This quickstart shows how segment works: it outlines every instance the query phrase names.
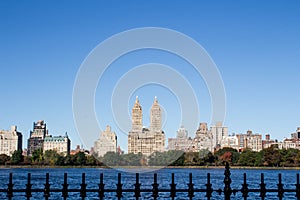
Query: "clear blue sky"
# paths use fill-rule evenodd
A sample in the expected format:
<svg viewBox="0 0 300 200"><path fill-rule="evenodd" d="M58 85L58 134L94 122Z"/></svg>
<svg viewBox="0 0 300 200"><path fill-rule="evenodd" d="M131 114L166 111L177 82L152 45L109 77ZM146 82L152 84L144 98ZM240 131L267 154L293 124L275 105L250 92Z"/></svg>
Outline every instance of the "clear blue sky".
<svg viewBox="0 0 300 200"><path fill-rule="evenodd" d="M224 82L227 98L227 110L225 122L230 132L241 133L249 129L262 134L270 133L272 138L284 139L300 125L300 83L300 38L300 1L191 1L184 3L177 1L73 1L0 1L0 90L1 94L0 105L0 129L8 129L14 124L24 134L24 148L33 122L44 118L52 135L59 135L68 132L72 140L73 147L80 142L73 120L72 107L72 95L75 78L81 64L90 51L110 36L129 29L143 27L163 27L179 31L193 38L205 48L218 67ZM110 108L105 103L109 103L112 90L116 82L125 71L143 63L156 62L170 65L179 70L181 65L187 65L180 58L161 52L148 50L127 55L115 62L99 85L96 94L96 109L99 122L104 125L110 124L118 135L124 134L115 126ZM180 125L180 115L175 97L167 89L157 86L147 86L135 91L129 103L129 113L136 94L139 96L144 112L144 125L149 125L148 113L154 96L158 96L160 103L166 111L167 120L164 130L173 136ZM201 77L193 77L193 70L181 71L191 83L194 88L201 92L197 93L200 110L199 122L204 121L210 123L210 96ZM197 123L192 127L187 127L193 136ZM127 148L123 140L122 148ZM124 66L121 71L119 66Z"/></svg>

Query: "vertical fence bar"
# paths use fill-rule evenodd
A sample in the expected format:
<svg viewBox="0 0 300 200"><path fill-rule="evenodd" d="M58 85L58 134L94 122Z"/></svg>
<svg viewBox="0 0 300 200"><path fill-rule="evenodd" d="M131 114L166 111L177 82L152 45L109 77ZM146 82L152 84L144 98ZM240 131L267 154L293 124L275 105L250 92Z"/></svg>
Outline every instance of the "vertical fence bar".
<svg viewBox="0 0 300 200"><path fill-rule="evenodd" d="M260 192L260 196L262 200L264 200L266 196L266 184L264 182L264 175L265 174L261 173L261 177Z"/></svg>
<svg viewBox="0 0 300 200"><path fill-rule="evenodd" d="M300 200L300 179L299 181L300 177L299 179L299 174L296 175L297 183L295 184L296 188L296 194L297 200Z"/></svg>
<svg viewBox="0 0 300 200"><path fill-rule="evenodd" d="M99 200L103 200L104 196L105 198L104 191L104 187L105 185L103 181L103 173L101 173L100 176L100 183L97 185L99 186L98 197L101 199Z"/></svg>
<svg viewBox="0 0 300 200"><path fill-rule="evenodd" d="M153 189L152 190L152 196L154 200L158 199L156 198L159 197L158 192L158 188L159 184L157 184L157 173L154 173L154 183L152 185Z"/></svg>
<svg viewBox="0 0 300 200"><path fill-rule="evenodd" d="M11 173L9 173L9 183L6 185L8 186L7 189L7 196L9 200L11 200L14 195L13 194L13 185L14 187L13 180L13 174Z"/></svg>
<svg viewBox="0 0 300 200"><path fill-rule="evenodd" d="M212 184L210 182L210 173L208 173L207 176L206 193L206 196L204 196L208 199L206 200L210 200L210 199L212 196L213 189L212 188Z"/></svg>
<svg viewBox="0 0 300 200"><path fill-rule="evenodd" d="M49 177L49 173L46 173L46 183L44 185L44 195L42 196L44 196L46 200L48 200L50 196L50 190Z"/></svg>
<svg viewBox="0 0 300 200"><path fill-rule="evenodd" d="M194 196L194 185L192 181L192 173L190 173L189 176L188 192L188 196L190 200L192 200Z"/></svg>
<svg viewBox="0 0 300 200"><path fill-rule="evenodd" d="M282 199L284 195L284 190L282 182L282 178L281 173L278 175L279 181L278 185L277 183L278 189L278 193L277 197L281 200L282 200Z"/></svg>
<svg viewBox="0 0 300 200"><path fill-rule="evenodd" d="M67 182L67 173L64 173L64 183L62 185L63 187L62 192L62 196L64 199L65 200L67 199L68 195L68 186L69 184Z"/></svg>
<svg viewBox="0 0 300 200"><path fill-rule="evenodd" d="M82 184L80 184L81 187L80 192L80 196L82 199L83 200L85 199L86 195L86 190L87 184L85 182L85 173L82 173Z"/></svg>
<svg viewBox="0 0 300 200"><path fill-rule="evenodd" d="M224 182L225 186L224 187L224 194L225 200L230 200L231 194L232 192L230 184L231 184L231 180L230 176L231 174L229 164L230 163L226 162L224 176L225 174Z"/></svg>
<svg viewBox="0 0 300 200"><path fill-rule="evenodd" d="M118 183L116 184L117 188L116 192L116 196L119 200L124 196L122 195L123 189L122 188L123 184L121 182L121 173L118 173Z"/></svg>
<svg viewBox="0 0 300 200"><path fill-rule="evenodd" d="M172 180L170 186L170 197L173 199L175 199L176 195L176 187L177 183L176 185L175 182L174 173L172 173Z"/></svg>
<svg viewBox="0 0 300 200"><path fill-rule="evenodd" d="M141 184L139 182L139 173L136 173L136 183L134 184L135 188L134 194L135 192L134 196L136 199L136 200L140 199L138 198L141 197L140 192L140 188Z"/></svg>
<svg viewBox="0 0 300 200"><path fill-rule="evenodd" d="M247 200L247 197L249 197L248 192L248 186L246 178L246 173L244 173L244 182L243 182L241 191L243 195L241 196L245 199L243 200Z"/></svg>
<svg viewBox="0 0 300 200"><path fill-rule="evenodd" d="M28 200L30 200L31 196L32 198L31 190L32 186L31 181L31 173L28 173L28 175L26 187L26 195L24 196L26 196Z"/></svg>

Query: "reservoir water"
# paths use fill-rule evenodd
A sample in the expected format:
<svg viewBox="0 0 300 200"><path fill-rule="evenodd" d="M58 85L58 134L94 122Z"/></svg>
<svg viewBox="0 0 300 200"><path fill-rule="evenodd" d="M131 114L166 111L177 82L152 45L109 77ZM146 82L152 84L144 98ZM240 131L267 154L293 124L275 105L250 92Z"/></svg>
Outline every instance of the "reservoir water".
<svg viewBox="0 0 300 200"><path fill-rule="evenodd" d="M98 189L100 174L103 173L104 177L105 188L116 189L118 177L118 173L122 173L122 183L124 189L130 189L134 188L135 180L135 173L131 173L113 169L87 168L9 168L5 169L0 169L0 189L6 189L9 178L9 173L12 172L13 176L14 189L25 189L27 182L27 174L31 172L31 182L33 189L37 188L42 189L44 188L46 173L50 173L50 180L51 188L62 189L64 173L68 173L68 183L70 189L80 188L82 172L86 174L86 183L88 189ZM206 189L205 185L207 180L207 173L211 173L211 182L213 189L224 189L224 169L200 169L178 168L167 168L145 173L140 173L140 178L141 188L152 189L153 178L153 174L157 172L157 179L160 189L169 189L171 181L171 173L175 174L176 189L186 189L189 179L189 173L193 173L193 178L194 188ZM285 189L295 189L296 179L296 174L300 172L299 170L269 170L247 169L231 169L231 177L232 181L231 186L232 189L241 189L243 181L243 174L247 173L247 178L248 188L259 189L261 173L264 173L266 189L277 189L278 179L278 174L282 173L282 181ZM13 199L19 200L26 199L25 193L15 193ZM296 199L295 193L284 193L284 200ZM43 193L32 193L32 200L43 199ZM51 193L50 199L62 199L61 193ZM69 199L81 199L79 193L69 193ZM115 193L105 193L105 199L117 199ZM188 199L187 193L177 193L176 199ZM266 199L278 199L277 193L267 193ZM96 193L87 193L87 199L99 199ZM123 199L135 199L132 193L123 193ZM159 193L159 199L170 199L169 193ZM205 199L205 193L195 193L194 199ZM249 199L260 199L259 193L249 193ZM151 193L141 193L141 199L151 199ZM211 199L224 199L216 191ZM242 194L238 193L234 196L233 194L231 199L242 199ZM1 192L0 199L7 199L6 193Z"/></svg>

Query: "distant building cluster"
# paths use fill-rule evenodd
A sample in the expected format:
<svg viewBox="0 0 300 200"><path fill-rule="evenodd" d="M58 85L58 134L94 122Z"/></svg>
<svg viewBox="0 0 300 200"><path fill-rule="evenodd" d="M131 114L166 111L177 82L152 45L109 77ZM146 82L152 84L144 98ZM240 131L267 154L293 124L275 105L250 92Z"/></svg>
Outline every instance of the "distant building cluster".
<svg viewBox="0 0 300 200"><path fill-rule="evenodd" d="M46 124L43 120L39 120L39 121L33 123L33 129L34 130L30 131L30 136L28 140L27 155L32 155L32 154L35 150L40 149L44 152L48 150L53 150L64 155L68 155L70 152L70 148L71 142L67 134L67 133L63 136L53 136L48 134L48 130L46 128Z"/></svg>
<svg viewBox="0 0 300 200"><path fill-rule="evenodd" d="M155 96L150 112L150 127L143 127L143 111L137 96L132 109L132 124L128 136L128 153L141 154L148 156L156 152L163 152L167 150L178 150L186 152L198 152L202 150L206 150L214 152L222 148L228 147L233 148L240 152L249 149L258 152L273 145L280 149L288 149L292 148L300 150L300 127L298 127L294 133L292 133L290 138L286 138L282 141L271 139L270 134L266 134L264 140L261 133L253 133L250 129L246 133L228 134L228 127L224 126L222 122L218 122L210 127L205 122L201 122L193 137L189 137L187 130L182 125L178 130L175 138L167 138L168 144L166 148L166 137L162 127L162 113L160 105L157 98ZM33 123L33 128L27 141L27 149L24 148L23 155L31 155L34 151L39 149L44 152L48 150L53 150L63 155L73 155L79 152L83 152L86 154L92 154L102 158L108 152L112 152L122 154L124 153L118 145L117 134L111 130L111 126L106 126L105 130L101 132L99 138L95 141L93 146L90 151L85 150L78 145L75 150L70 150L71 145L71 141L66 133L59 136L53 136L49 134L46 124L42 119ZM17 126L12 126L10 130L0 130L0 154L5 154L10 156L17 150L22 150L22 144L23 138L22 133L17 130Z"/></svg>

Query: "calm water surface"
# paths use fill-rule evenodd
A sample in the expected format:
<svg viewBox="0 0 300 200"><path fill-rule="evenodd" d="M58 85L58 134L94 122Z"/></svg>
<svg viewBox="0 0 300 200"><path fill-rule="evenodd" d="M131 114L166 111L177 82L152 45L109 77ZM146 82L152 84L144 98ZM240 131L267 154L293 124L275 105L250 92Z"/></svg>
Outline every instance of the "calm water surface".
<svg viewBox="0 0 300 200"><path fill-rule="evenodd" d="M68 172L68 180L69 188L80 188L81 178L82 173L86 173L86 178L87 188L92 189L98 188L100 173L104 173L104 178L105 188L115 189L116 187L118 173L122 172L122 178L123 188L134 188L135 180L135 174L127 172L111 169L81 168L68 168L64 169L60 168L32 169L26 169L20 168L18 169L0 169L0 189L6 189L7 187L9 173L13 172L13 181L15 189L25 188L25 184L27 183L27 173L31 173L33 188L44 188L45 178L45 173L50 173L50 180L51 188L62 188L61 184L63 183L63 174ZM223 183L224 175L224 169L169 169L161 169L155 172L141 173L140 178L141 188L152 188L153 178L153 174L157 172L159 188L164 189L162 188L168 189L171 182L171 173L175 173L175 181L178 189L186 189L189 178L189 173L193 173L193 183L195 184L194 188L205 188L207 173L211 173L211 182L213 189L219 189L224 187ZM278 181L278 174L282 173L282 180L285 188L294 189L296 181L296 174L300 172L297 170L257 170L231 169L232 189L241 189L243 180L243 173L247 173L247 181L249 185L249 188L259 188L261 173L264 173L266 186L269 189L276 189ZM13 199L18 200L26 199L24 194L16 193ZM43 193L33 193L33 197L30 199L43 199ZM69 193L69 199L80 199L79 193ZM116 199L115 193L105 193L105 199ZM294 194L285 193L284 199L288 200L292 199L296 199ZM51 193L51 199L61 199L61 193ZM96 193L88 193L86 199L98 199ZM169 193L159 193L159 199L169 199ZM278 199L276 193L268 193L266 199ZM187 194L177 193L177 199L188 199ZM134 199L133 194L123 193L124 197L123 199ZM249 193L249 199L260 199L258 194ZM151 193L142 193L142 199L151 199ZM195 199L205 199L205 194L201 194L195 193ZM224 199L214 192L212 199ZM232 199L242 199L242 196L239 192L236 196L232 196ZM0 194L0 199L6 199L6 194Z"/></svg>

